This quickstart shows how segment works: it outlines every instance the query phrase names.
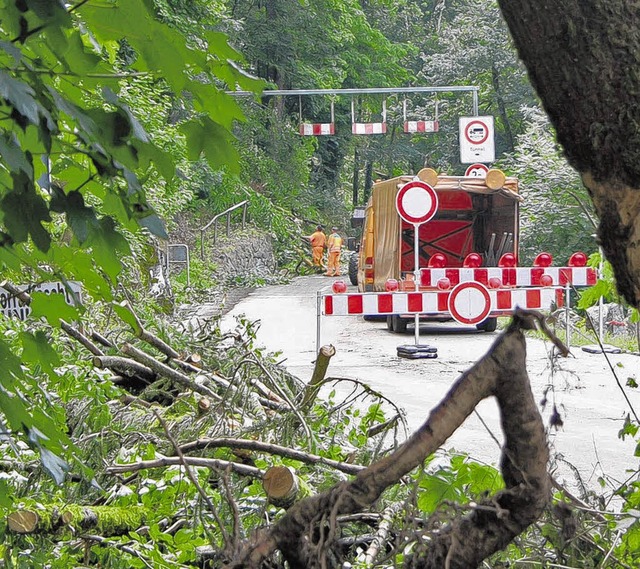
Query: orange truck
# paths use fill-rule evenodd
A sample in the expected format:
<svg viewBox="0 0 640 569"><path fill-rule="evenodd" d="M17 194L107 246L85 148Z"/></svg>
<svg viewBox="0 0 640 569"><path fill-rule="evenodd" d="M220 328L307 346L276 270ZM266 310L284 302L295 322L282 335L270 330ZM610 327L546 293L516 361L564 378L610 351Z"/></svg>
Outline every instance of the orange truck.
<svg viewBox="0 0 640 569"><path fill-rule="evenodd" d="M362 305L362 316L386 319L389 330L403 333L418 313L421 319L440 320L454 319L486 331L495 331L498 316L511 314L515 307L548 308L551 303L561 305L563 288L570 284L584 285L595 284L595 272L585 267L587 257L581 253L573 254L568 267L551 267L552 259L548 253L540 253L532 267L517 267L519 236L519 207L522 200L518 190L518 180L496 169L488 170L486 177L446 176L426 168L414 176L402 176L376 182L364 211L359 211L355 222L363 228L357 254L351 257L349 267L350 280L364 296L359 302L355 295L348 301L354 306ZM439 206L433 218L419 226L406 222L396 211L396 196L404 184L420 179L436 191ZM419 255L417 268L414 247L416 226L418 230ZM334 313L342 300L336 299L325 313Z"/></svg>

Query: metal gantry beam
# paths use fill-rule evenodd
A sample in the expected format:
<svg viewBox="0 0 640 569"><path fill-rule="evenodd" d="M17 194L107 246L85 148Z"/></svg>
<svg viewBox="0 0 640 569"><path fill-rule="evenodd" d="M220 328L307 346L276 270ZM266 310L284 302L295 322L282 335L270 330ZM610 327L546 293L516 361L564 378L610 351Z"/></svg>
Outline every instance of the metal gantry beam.
<svg viewBox="0 0 640 569"><path fill-rule="evenodd" d="M263 97L272 96L299 96L322 95L348 95L371 94L400 94L423 93L466 92L472 92L473 100L473 115L478 115L478 86L444 86L440 87L409 87L387 88L358 88L336 89L304 89L282 90L265 90L258 94L250 91L227 91L227 94L234 96L259 96Z"/></svg>

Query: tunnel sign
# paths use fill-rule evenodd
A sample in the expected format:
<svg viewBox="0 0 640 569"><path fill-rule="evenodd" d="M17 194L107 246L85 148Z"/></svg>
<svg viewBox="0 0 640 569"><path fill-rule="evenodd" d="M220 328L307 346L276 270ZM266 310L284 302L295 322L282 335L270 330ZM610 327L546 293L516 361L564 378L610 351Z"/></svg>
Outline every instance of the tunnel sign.
<svg viewBox="0 0 640 569"><path fill-rule="evenodd" d="M495 161L494 126L493 116L478 116L476 117L460 117L459 122L460 156L461 163L491 162Z"/></svg>

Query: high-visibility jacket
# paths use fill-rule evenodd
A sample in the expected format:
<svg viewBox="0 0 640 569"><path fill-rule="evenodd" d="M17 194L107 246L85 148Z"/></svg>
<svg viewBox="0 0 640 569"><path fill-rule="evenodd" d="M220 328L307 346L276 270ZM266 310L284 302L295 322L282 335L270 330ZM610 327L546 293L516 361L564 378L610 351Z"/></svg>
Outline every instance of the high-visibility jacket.
<svg viewBox="0 0 640 569"><path fill-rule="evenodd" d="M342 239L338 233L332 233L329 237L327 247L330 253L340 252L342 245Z"/></svg>
<svg viewBox="0 0 640 569"><path fill-rule="evenodd" d="M315 231L310 237L310 241L311 247L320 247L324 248L326 242L326 238L325 234L321 231Z"/></svg>

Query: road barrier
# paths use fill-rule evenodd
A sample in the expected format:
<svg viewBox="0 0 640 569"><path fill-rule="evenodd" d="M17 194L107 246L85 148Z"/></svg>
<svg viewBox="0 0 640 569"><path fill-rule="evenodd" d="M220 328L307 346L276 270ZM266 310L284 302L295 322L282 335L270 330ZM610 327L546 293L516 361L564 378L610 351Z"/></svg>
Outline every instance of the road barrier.
<svg viewBox="0 0 640 569"><path fill-rule="evenodd" d="M569 296L571 288L595 285L597 278L597 269L585 266L541 267L444 268L425 268L420 271L421 288L416 290L411 281L400 286L414 290L393 290L382 292L348 292L346 285L342 280L334 282L331 289L324 289L318 292L317 303L317 351L321 342L321 317L326 316L389 316L398 315L420 317L437 317L448 316L462 324L476 325L488 318L511 315L518 308L537 310L549 310L555 307L569 307ZM570 345L570 333L568 329L566 344ZM394 287L398 289L398 281L392 281Z"/></svg>

